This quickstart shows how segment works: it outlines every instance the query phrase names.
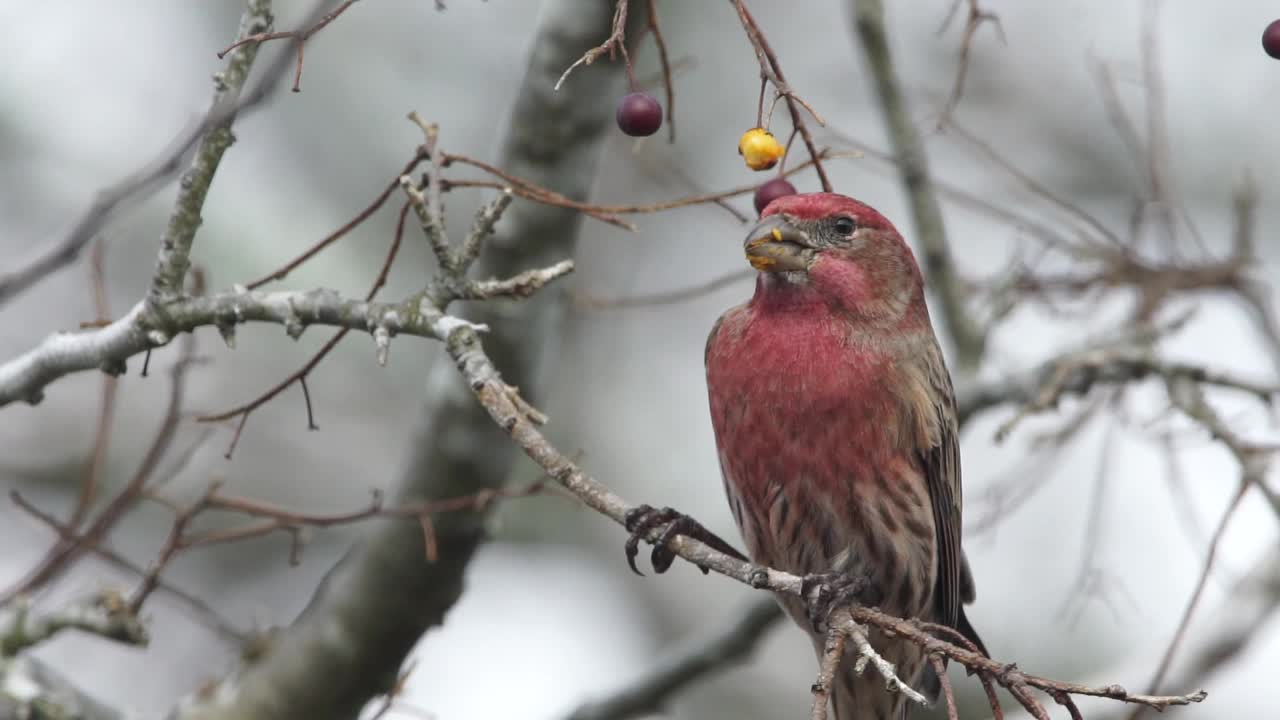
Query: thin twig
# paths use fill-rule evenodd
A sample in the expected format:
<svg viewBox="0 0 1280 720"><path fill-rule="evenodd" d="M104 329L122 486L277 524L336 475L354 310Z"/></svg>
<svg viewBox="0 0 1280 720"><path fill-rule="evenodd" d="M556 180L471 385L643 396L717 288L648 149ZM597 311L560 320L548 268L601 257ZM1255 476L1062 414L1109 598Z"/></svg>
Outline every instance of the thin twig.
<svg viewBox="0 0 1280 720"><path fill-rule="evenodd" d="M156 589L170 596L189 608L199 620L229 640L238 644L248 639L248 633L240 629L198 595L163 581L158 581ZM59 534L60 541L76 542L75 533L55 517L39 508L15 491L10 491L10 498L14 505ZM117 569L139 577L146 576L147 570L102 542L89 549L93 554Z"/></svg>
<svg viewBox="0 0 1280 720"><path fill-rule="evenodd" d="M828 634L817 678L811 688L813 696L810 716L812 720L826 720L836 678L845 655L845 646L848 640L848 635L840 632L833 632Z"/></svg>
<svg viewBox="0 0 1280 720"><path fill-rule="evenodd" d="M386 201L399 186L399 178L412 172L427 157L422 153L416 153L413 157L389 183L372 202L339 228L313 245L278 269L246 284L246 288L252 290L257 289L270 282L283 279L291 272L301 265L369 219Z"/></svg>
<svg viewBox="0 0 1280 720"><path fill-rule="evenodd" d="M0 595L0 604L10 601L17 595L26 594L42 586L58 575L86 552L99 544L132 506L138 501L171 444L181 418L186 386L186 374L196 360L194 338L189 334L182 339L180 355L171 370L169 399L164 416L151 444L130 481L103 509L83 533L72 539L60 541L24 579Z"/></svg>
<svg viewBox="0 0 1280 720"><path fill-rule="evenodd" d="M119 381L115 375L103 374L102 388L98 419L88 469L67 524L72 529L78 528L94 502L105 466L112 432ZM109 323L110 313L105 276L105 240L100 236L93 246L90 261L90 275L96 322Z"/></svg>
<svg viewBox="0 0 1280 720"><path fill-rule="evenodd" d="M792 90L786 81L777 58L773 50L751 14L744 5L743 0L730 0L733 4L750 42L757 53L762 77L767 79L774 87L776 92L784 98L788 108L793 127L799 130L818 175L823 192L832 192L833 188L821 161L821 155L817 148L811 132L801 112L801 108L807 111L819 125L826 125L821 116Z"/></svg>
<svg viewBox="0 0 1280 720"><path fill-rule="evenodd" d="M953 5L944 24L944 29L962 1L966 3L968 11L963 32L962 41L951 91L940 113L937 125L938 129L946 128L963 94L970 61L973 40L978 30L984 23L989 22L994 26L1002 42L1007 42L998 15L981 9L978 0L954 0Z"/></svg>
<svg viewBox="0 0 1280 720"><path fill-rule="evenodd" d="M622 48L625 54L624 44L628 6L628 0L616 0L611 33L604 43L589 50L581 57L566 69L555 84L553 90L558 91L572 72L581 65L589 65L601 56L608 53L612 56L618 48ZM628 73L630 76L630 64L627 60ZM632 86L636 85L632 77Z"/></svg>
<svg viewBox="0 0 1280 720"><path fill-rule="evenodd" d="M752 278L757 273L753 270L738 270L729 272L705 282L692 286L675 290L656 293L608 298L600 297L581 291L574 294L574 302L577 307L594 311L641 307L659 306L690 301Z"/></svg>
<svg viewBox="0 0 1280 720"><path fill-rule="evenodd" d="M246 45L251 45L255 48L263 42L279 39L293 39L296 49L296 62L292 92L300 92L300 81L303 68L305 45L311 37L325 27L351 7L357 0L345 0L334 10L322 16L319 20L300 30L277 32L262 31L241 39L217 54L220 59L233 50Z"/></svg>
<svg viewBox="0 0 1280 720"><path fill-rule="evenodd" d="M183 176L162 240L148 295L149 301L156 303L182 294L190 264L190 255L196 232L201 224L203 206L222 157L235 140L231 128L236 116L235 109L257 54L257 45L250 45L238 50L215 80L215 91L211 105L216 108L232 108L231 112L219 115L216 123L210 123L196 145L190 167ZM252 0L241 20L240 37L269 30L273 21L269 0Z"/></svg>
<svg viewBox="0 0 1280 720"><path fill-rule="evenodd" d="M198 417L198 422L220 422L239 416L242 420L238 423L224 456L230 459L246 424L249 414L270 401L296 382L302 386L306 406L307 424L308 429L317 429L306 379L325 357L337 346L350 330L345 327L336 333L299 369L251 401L222 412ZM378 275L365 296L365 301L372 301L386 284L392 266L401 247L409 205L407 201L401 208L392 241ZM366 210L369 214L383 203L384 197ZM224 332L224 337L234 337L234 326ZM353 223L348 223L347 228L354 227Z"/></svg>
<svg viewBox="0 0 1280 720"><path fill-rule="evenodd" d="M656 0L647 0L648 9L647 18L647 25L653 36L658 55L666 98L665 111L669 142L674 143L676 139L676 128L674 114L674 90L672 66L669 57L668 49L659 23Z"/></svg>

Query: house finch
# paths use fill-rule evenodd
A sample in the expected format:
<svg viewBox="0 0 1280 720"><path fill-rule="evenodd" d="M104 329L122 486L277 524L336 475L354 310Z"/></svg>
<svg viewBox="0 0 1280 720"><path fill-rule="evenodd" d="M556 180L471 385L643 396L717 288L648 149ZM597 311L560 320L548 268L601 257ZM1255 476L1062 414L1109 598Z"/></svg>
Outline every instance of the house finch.
<svg viewBox="0 0 1280 720"><path fill-rule="evenodd" d="M961 608L975 598L972 577L961 549L961 485L955 404L951 381L928 315L921 273L907 244L888 220L865 204L837 193L787 195L772 201L744 243L748 261L759 273L753 298L721 316L708 338L705 357L711 415L729 504L753 561L795 574L845 578L855 600L901 617L913 617L953 627L982 648ZM852 659L843 663L831 695L838 720L896 720L906 715L905 698L888 692L873 671L855 677ZM874 632L868 637L881 656L894 664L901 679L936 698L938 683L918 646ZM779 603L810 635L821 658L825 638L811 623L812 606L788 595Z"/></svg>

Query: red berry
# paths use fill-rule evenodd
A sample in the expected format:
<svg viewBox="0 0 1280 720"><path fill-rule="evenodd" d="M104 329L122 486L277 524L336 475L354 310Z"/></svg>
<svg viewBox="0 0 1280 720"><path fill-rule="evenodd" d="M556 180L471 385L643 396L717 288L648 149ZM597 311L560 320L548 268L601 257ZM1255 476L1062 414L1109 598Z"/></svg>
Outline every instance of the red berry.
<svg viewBox="0 0 1280 720"><path fill-rule="evenodd" d="M797 194L797 190L789 181L782 177L778 177L761 184L754 193L754 205L758 213L762 213L767 206L776 199L784 196Z"/></svg>
<svg viewBox="0 0 1280 720"><path fill-rule="evenodd" d="M1269 24L1265 29L1262 36L1262 45L1266 53L1273 58L1280 59L1280 20L1276 20Z"/></svg>
<svg viewBox="0 0 1280 720"><path fill-rule="evenodd" d="M622 97L618 104L616 114L616 121L618 126L625 134L633 136L648 136L653 134L661 127L663 116L663 110L661 105L653 96L643 92L632 92Z"/></svg>

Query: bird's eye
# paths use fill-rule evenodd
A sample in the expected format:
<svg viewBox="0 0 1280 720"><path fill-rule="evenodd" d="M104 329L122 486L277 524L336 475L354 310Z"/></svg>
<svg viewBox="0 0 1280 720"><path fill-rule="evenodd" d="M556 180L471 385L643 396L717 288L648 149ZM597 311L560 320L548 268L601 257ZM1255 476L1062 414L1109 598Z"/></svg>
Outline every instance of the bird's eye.
<svg viewBox="0 0 1280 720"><path fill-rule="evenodd" d="M856 227L854 220L846 216L841 216L836 219L834 225L834 229L837 234L846 237L852 235Z"/></svg>

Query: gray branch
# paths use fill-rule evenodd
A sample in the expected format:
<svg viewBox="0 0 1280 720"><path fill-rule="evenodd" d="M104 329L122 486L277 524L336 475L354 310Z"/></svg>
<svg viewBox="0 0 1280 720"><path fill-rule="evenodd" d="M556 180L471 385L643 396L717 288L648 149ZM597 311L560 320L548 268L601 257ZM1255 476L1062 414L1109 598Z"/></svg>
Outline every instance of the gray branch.
<svg viewBox="0 0 1280 720"><path fill-rule="evenodd" d="M163 238L151 289L152 298L174 297L182 293L185 276L190 264L189 257L196 232L202 221L201 210L222 156L235 140L231 129L240 95L259 48L259 43L247 43L234 50L225 70L215 76L215 90L210 113L219 119L206 130L197 146L191 167L181 178L179 192ZM238 38L271 31L273 19L269 0L251 0L242 19Z"/></svg>
<svg viewBox="0 0 1280 720"><path fill-rule="evenodd" d="M986 339L985 331L968 312L963 283L958 273L949 245L939 202L935 193L922 140L913 124L894 69L885 26L884 9L881 0L852 0L854 23L869 68L873 77L888 136L910 204L925 271L930 285L939 295L943 323L955 347L958 369L966 376L976 370L983 356Z"/></svg>
<svg viewBox="0 0 1280 720"><path fill-rule="evenodd" d="M773 598L763 598L754 601L749 607L732 617L728 624L659 660L635 681L601 699L585 702L570 715L567 720L621 720L661 712L666 701L684 688L714 673L724 671L751 655L767 630L782 619L782 612Z"/></svg>
<svg viewBox="0 0 1280 720"><path fill-rule="evenodd" d="M150 349L164 346L179 334L214 325L222 330L251 321L280 324L288 335L296 339L312 324L366 331L374 335L406 335L445 340L452 329L467 322L439 311L433 291L420 292L396 303L379 303L344 297L332 290L317 289L305 291L256 291L234 290L206 296L185 297L154 306L142 300L123 317L102 328L83 332L54 334L28 352L0 365L0 407L19 400L39 403L46 385L67 374L96 368L111 372L124 372L126 359ZM563 261L548 268L522 273L509 280L478 283L476 289L488 295L528 293L571 271L572 263Z"/></svg>
<svg viewBox="0 0 1280 720"><path fill-rule="evenodd" d="M130 610L126 601L117 593L106 591L52 612L33 612L26 597L21 597L4 608L5 614L0 621L0 720L35 718L58 718L68 720L119 720L119 713L83 693L72 683L26 652L68 630L76 630L117 642L145 647L149 638L143 622Z"/></svg>
<svg viewBox="0 0 1280 720"><path fill-rule="evenodd" d="M1022 405L1017 415L1000 428L1000 436L1007 435L1015 423L1029 415L1054 409L1061 398L1069 396L1085 396L1096 387L1104 385L1121 385L1154 378L1170 381L1182 381L1235 390L1255 397L1264 403L1280 396L1280 385L1263 383L1197 365L1164 360L1153 355L1148 349L1133 347L1098 347L1065 354L1047 361L1029 371L992 381L972 382L959 385L956 389L958 416L962 425L974 415L992 408L1012 404Z"/></svg>
<svg viewBox="0 0 1280 720"><path fill-rule="evenodd" d="M5 679L4 688L0 690L0 720L32 720L38 718L47 718L61 720L124 720L127 716L82 691L69 679L36 657L23 655L13 658L0 660L0 673Z"/></svg>
<svg viewBox="0 0 1280 720"><path fill-rule="evenodd" d="M86 600L74 603L55 612L32 613L27 599L22 596L5 609L9 617L0 623L0 659L9 659L67 630L74 629L125 644L146 646L149 638L141 620L130 610L127 603L115 592L102 592Z"/></svg>

